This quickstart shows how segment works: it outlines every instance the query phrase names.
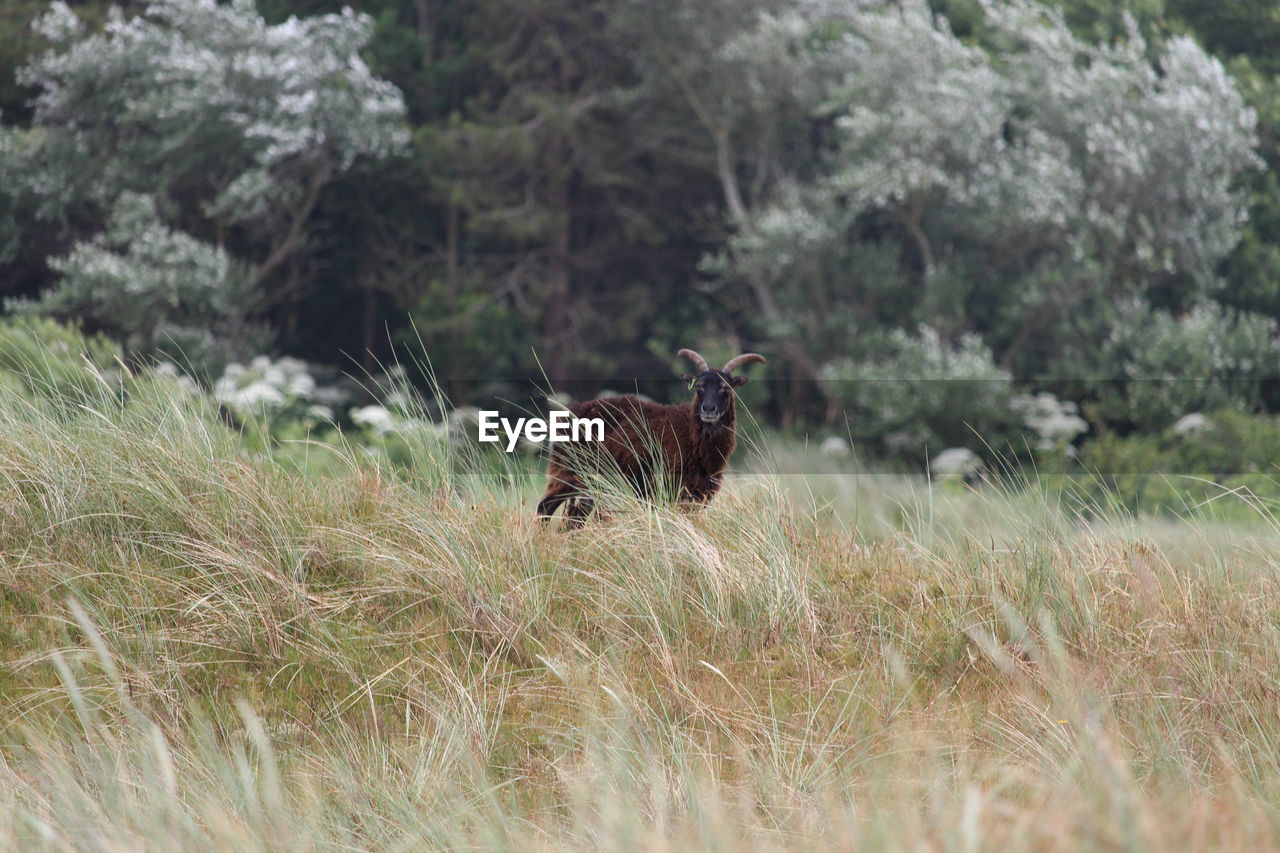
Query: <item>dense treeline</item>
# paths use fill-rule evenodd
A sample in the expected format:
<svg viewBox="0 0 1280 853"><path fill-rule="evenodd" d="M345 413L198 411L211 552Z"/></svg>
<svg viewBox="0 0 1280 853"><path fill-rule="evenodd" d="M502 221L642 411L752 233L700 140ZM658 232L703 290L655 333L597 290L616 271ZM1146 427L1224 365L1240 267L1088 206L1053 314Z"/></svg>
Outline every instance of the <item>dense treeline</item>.
<svg viewBox="0 0 1280 853"><path fill-rule="evenodd" d="M692 343L710 355L748 347L771 353L770 380L751 387L758 410L775 422L824 421L891 448L965 444L1040 417L1075 423L1074 404L1095 430L1163 430L1190 411L1280 406L1268 384L1280 359L1279 62L1268 49L1279 23L1255 4L1136 0L1125 4L820 0L472 0L366 0L352 5L308 0L173 0L116 7L93 3L12 3L0 21L0 256L6 312L72 319L117 338L133 357L171 357L214 383L230 363L273 351L338 365L387 359L393 342L422 346L456 403L518 398L543 377L577 395L635 378L653 395L671 394L670 353Z"/></svg>

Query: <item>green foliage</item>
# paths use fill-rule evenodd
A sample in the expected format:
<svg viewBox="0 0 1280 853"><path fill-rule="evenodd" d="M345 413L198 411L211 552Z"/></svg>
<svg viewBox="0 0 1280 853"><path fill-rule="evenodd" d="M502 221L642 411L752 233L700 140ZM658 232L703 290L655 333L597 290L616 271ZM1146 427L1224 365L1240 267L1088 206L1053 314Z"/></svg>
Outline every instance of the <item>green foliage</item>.
<svg viewBox="0 0 1280 853"><path fill-rule="evenodd" d="M242 319L252 303L252 277L248 267L230 257L225 250L199 241L162 223L152 197L127 193L118 199L104 234L75 247L68 256L51 260L51 267L61 274L57 284L34 301L11 302L8 307L22 314L82 319L122 341L127 352L189 365L187 369L205 377L218 376L229 361L261 350L268 339L268 330Z"/></svg>
<svg viewBox="0 0 1280 853"><path fill-rule="evenodd" d="M452 400L465 401L469 394L477 392L486 399L498 396L516 400L526 395L524 390L513 383L503 384L503 378L519 376L529 353L537 351L538 338L527 317L509 298L495 298L484 293L481 286L473 281L462 287L450 288L448 280L435 279L427 284L410 308L411 325L394 333L393 341L402 351L423 352L429 357L431 369L438 372L433 377Z"/></svg>
<svg viewBox="0 0 1280 853"><path fill-rule="evenodd" d="M1099 401L1097 412L1109 421L1131 424L1144 431L1159 432L1187 413L1209 411L1228 406L1249 412L1261 406L1263 383L1280 374L1280 329L1273 318L1252 314L1233 315L1209 304L1201 304L1179 317L1138 304L1127 307L1099 353L1099 363L1117 366L1117 373L1092 384Z"/></svg>
<svg viewBox="0 0 1280 853"><path fill-rule="evenodd" d="M524 398L533 383L575 381L574 396L637 382L660 397L675 348L718 340L769 354L771 382L748 388L763 416L789 426L850 420L874 404L903 414L868 420L867 439L967 443L967 431L910 425L950 405L863 400L820 380L887 357L922 324L953 343L973 334L1004 373L1087 408L1097 427L1160 429L1190 409L1272 407L1262 384L1275 370L1270 319L1280 315L1280 191L1275 176L1280 94L1266 40L1276 18L1249 3L1224 3L1219 13L1176 0L849 3L844 0L480 0L468 4L366 0L353 12L330 0L201 1L167 0L110 11L101 1L36 7L24 0L0 17L0 64L23 69L0 94L0 287L26 311L78 320L123 342L127 356L162 356L207 379L277 344L312 361L372 367L399 345L423 346L444 391L459 404ZM1004 438L1002 402L982 396L961 416Z"/></svg>
<svg viewBox="0 0 1280 853"><path fill-rule="evenodd" d="M400 303L441 331L442 353L455 363L435 366L450 383L458 373L475 388L494 378L504 363L516 362L524 375L565 382L584 370L607 376L622 358L598 355L603 350L642 354L651 326L665 310L682 310L689 302L684 285L698 253L688 191L701 185L683 163L662 154L670 138L654 113L664 107L634 79L632 40L614 25L612 4L590 0L567 4L554 0L485 0L470 5L459 28L468 50L467 78L478 88L463 107L422 126L415 137L421 158L427 163L443 227L432 276L419 276L418 289ZM478 348L491 350L499 349L492 374L477 377L466 355ZM531 339L539 345L536 362L526 345ZM683 268L663 262L679 257Z"/></svg>
<svg viewBox="0 0 1280 853"><path fill-rule="evenodd" d="M1260 510L1274 512L1280 509L1280 416L1248 414L1226 408L1156 433L1121 436L1111 433L1084 443L1078 461L1087 473L1072 483L1086 502L1103 506L1114 503L1136 512L1163 512L1182 513L1206 507L1209 512L1240 518L1255 517Z"/></svg>
<svg viewBox="0 0 1280 853"><path fill-rule="evenodd" d="M111 396L118 389L123 367L120 348L115 343L99 335L86 336L73 327L45 318L0 320L0 388L7 393L72 405Z"/></svg>
<svg viewBox="0 0 1280 853"><path fill-rule="evenodd" d="M32 39L31 26L32 22L47 11L48 5L44 0L10 0L0 12L0 112L7 120L12 121L25 111L31 93L18 82L16 72L43 45Z"/></svg>
<svg viewBox="0 0 1280 853"><path fill-rule="evenodd" d="M335 174L350 168L357 159L390 155L408 141L399 124L404 107L396 87L373 77L357 53L369 36L371 21L349 12L266 26L251 2L217 4L200 0L159 0L130 20L115 8L103 33L85 33L83 23L65 3L55 2L37 26L55 48L34 59L22 72L23 81L38 90L34 123L48 131L35 179L53 187L64 201L83 198L102 202L125 190L168 196L199 181L205 188L184 194L186 216L202 215L225 227L234 224L288 231L289 217ZM75 123L61 123L58 116L75 114Z"/></svg>
<svg viewBox="0 0 1280 853"><path fill-rule="evenodd" d="M20 79L37 91L32 130L21 139L7 132L0 145L0 172L9 177L5 207L22 206L27 233L39 221L67 227L68 237L83 237L68 255L49 260L59 282L27 309L84 318L121 339L132 354L161 354L190 361L198 372L215 377L229 360L259 350L264 335L248 318L258 311L269 279L306 252L308 220L326 183L362 163L402 152L409 138L400 124L404 108L398 89L372 75L357 52L370 35L370 19L350 12L266 26L251 2L219 4L202 0L159 0L133 18L114 7L102 32L91 32L66 3L55 2L36 27L52 47L25 66ZM14 239L0 218L5 243Z"/></svg>
<svg viewBox="0 0 1280 853"><path fill-rule="evenodd" d="M23 172L29 159L28 150L34 141L36 134L9 126L0 126L0 265L9 264L19 257L21 249L26 220L31 214L32 200L29 194L22 191Z"/></svg>
<svg viewBox="0 0 1280 853"><path fill-rule="evenodd" d="M1042 391L1035 394L1023 394L1015 396L1011 401L1011 407L1021 420L1041 461L1058 462L1074 453L1073 441L1088 430L1088 423L1080 416L1078 406L1072 401L1060 399L1050 392Z"/></svg>
<svg viewBox="0 0 1280 853"><path fill-rule="evenodd" d="M1151 45L1133 28L1114 42L1094 43L1075 35L1061 14L1031 1L986 5L981 43L964 42L922 1L880 10L822 4L810 31L836 25L843 39L803 41L791 31L776 37L798 43L820 95L810 109L830 129L806 171L783 160L707 271L749 283L756 302L786 319L765 311L764 333L820 362L862 357L856 334L833 335L832 324L878 332L925 323L946 333L978 332L1001 364L1021 377L1078 377L1115 329L1135 319L1118 315L1120 307L1136 299L1181 311L1217 291L1217 266L1239 241L1245 200L1237 180L1259 161L1253 152L1256 118L1220 62L1183 36Z"/></svg>
<svg viewBox="0 0 1280 853"><path fill-rule="evenodd" d="M335 405L346 401L346 395L340 388L321 386L312 374L313 367L298 359L287 357L275 360L267 356L257 356L246 364L235 362L229 363L212 388L212 396L221 406L225 407L242 427L244 436L251 447L260 452L273 453L283 444L291 441L324 440L334 438Z"/></svg>
<svg viewBox="0 0 1280 853"><path fill-rule="evenodd" d="M1013 417L1010 407L1011 376L993 363L990 352L976 336L964 335L952 346L943 341L936 331L923 326L915 336L899 331L889 336L880 357L869 361L838 361L825 368L823 377L834 397L851 408L850 426L857 438L883 442L893 449L921 460L943 449L958 446L981 449L984 444L999 445Z"/></svg>
<svg viewBox="0 0 1280 853"><path fill-rule="evenodd" d="M476 451L475 426L464 411L450 411L439 396L432 406L407 382L405 370L399 364L361 384L321 366L290 357L275 359L261 354L244 363L231 362L208 394L238 430L244 449L294 470L315 474L342 471L347 454L353 454L414 484L435 487L450 482L461 473L506 476L511 468Z"/></svg>

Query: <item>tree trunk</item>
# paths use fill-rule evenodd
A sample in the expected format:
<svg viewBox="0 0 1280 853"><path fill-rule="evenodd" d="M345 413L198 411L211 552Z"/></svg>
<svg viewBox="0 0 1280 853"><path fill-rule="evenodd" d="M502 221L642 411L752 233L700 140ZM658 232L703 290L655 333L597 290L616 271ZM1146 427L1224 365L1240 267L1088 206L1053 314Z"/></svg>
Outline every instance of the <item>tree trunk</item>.
<svg viewBox="0 0 1280 853"><path fill-rule="evenodd" d="M726 203L734 226L743 233L750 233L751 225L734 168L727 131L722 129L715 132L717 171ZM819 395L830 404L830 399L820 381L820 369L799 341L785 334L780 334L772 341L812 384ZM757 270L753 269L747 273L746 277L760 311L770 326L777 328L783 323L782 313L777 306L768 282Z"/></svg>
<svg viewBox="0 0 1280 853"><path fill-rule="evenodd" d="M544 367L554 388L569 380L569 303L571 292L571 230L570 193L567 178L561 178L553 188L551 202L555 227L550 247L547 306L544 315L543 339L547 350Z"/></svg>
<svg viewBox="0 0 1280 853"><path fill-rule="evenodd" d="M417 34L421 49L424 64L430 64L433 60L433 27L430 6L430 0L416 0Z"/></svg>
<svg viewBox="0 0 1280 853"><path fill-rule="evenodd" d="M462 286L460 274L460 210L455 194L451 192L448 203L446 225L446 295L449 317L459 317ZM442 379L445 392L453 405L466 405L468 376L456 372L453 376L436 378ZM457 322L450 324L448 334L449 364L453 365L455 371L462 371L461 365L465 363L463 357L463 330Z"/></svg>
<svg viewBox="0 0 1280 853"><path fill-rule="evenodd" d="M935 283L934 279L935 263L931 244L920 222L923 204L914 203L907 209L898 208L895 212L897 218L916 245L921 265L922 296L921 303L926 313L924 320L932 325L938 310L934 288Z"/></svg>
<svg viewBox="0 0 1280 853"><path fill-rule="evenodd" d="M371 372L376 365L373 353L377 331L378 306L376 292L373 287L367 285L362 288L363 293L362 308L363 313L362 322L362 340L361 365L364 370Z"/></svg>
<svg viewBox="0 0 1280 853"><path fill-rule="evenodd" d="M572 235L571 182L573 175L570 163L572 140L561 132L551 145L551 165L554 177L549 193L549 202L554 230L550 247L549 291L547 308L544 318L543 340L548 347L546 368L550 382L557 388L569 380L568 372L570 355L569 302L572 293L571 268ZM568 103L574 90L569 67L562 55L557 63L558 93Z"/></svg>

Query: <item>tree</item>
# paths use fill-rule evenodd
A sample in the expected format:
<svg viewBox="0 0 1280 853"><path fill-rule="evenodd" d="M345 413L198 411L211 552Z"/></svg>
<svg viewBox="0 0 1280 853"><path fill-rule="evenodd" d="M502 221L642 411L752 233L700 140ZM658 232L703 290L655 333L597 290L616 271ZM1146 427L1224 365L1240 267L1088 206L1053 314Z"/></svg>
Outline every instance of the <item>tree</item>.
<svg viewBox="0 0 1280 853"><path fill-rule="evenodd" d="M431 284L432 305L462 308L462 317L486 317L503 329L517 315L538 342L540 367L557 387L584 372L603 378L616 364L615 350L644 351L652 323L669 304L682 302L684 280L698 252L686 223L698 208L697 181L661 155L665 139L646 121L653 102L636 89L632 58L610 22L610 5L592 1L484 0L467 20L475 76L482 82L458 114L420 130L419 147L441 165L432 178L446 209L445 257L454 265ZM487 348L503 343L481 336L476 342Z"/></svg>
<svg viewBox="0 0 1280 853"><path fill-rule="evenodd" d="M713 179L716 196L703 202L717 213L703 224L712 249L701 260L702 289L708 293L729 339L755 338L775 351L770 373L777 381L776 411L789 418L823 400L819 361L805 339L812 333L796 310L794 292L779 286L765 263L736 265L720 249L731 237L748 246L768 243L772 226L796 227L805 240L814 238L826 225L813 217L759 216L770 201L790 196L812 175L829 129L816 113L833 78L823 62L840 35L838 17L842 2L770 0L630 0L617 5L610 24L625 37L645 94L652 107L650 124L663 135L663 155ZM804 306L802 314L831 308L843 315L844 305Z"/></svg>
<svg viewBox="0 0 1280 853"><path fill-rule="evenodd" d="M59 284L35 300L12 303L18 313L73 317L115 334L127 352L162 356L179 363L190 362L214 379L236 355L260 351L270 344L270 331L262 325L244 321L244 309L252 300L252 269L229 256L227 252L169 227L159 220L152 196L124 192L117 201L103 233L78 245L65 257L51 259L50 265L60 276Z"/></svg>
<svg viewBox="0 0 1280 853"><path fill-rule="evenodd" d="M224 5L208 0L158 0L132 19L113 7L104 32L86 35L78 17L60 1L39 21L40 34L54 46L23 69L22 80L38 90L33 121L37 144L28 152L23 189L37 201L36 215L66 225L76 236L110 217L123 193L146 195L159 222L211 247L194 253L225 252L248 261L247 290L258 303L238 306L245 315L304 286L298 260L307 251L309 219L325 186L359 163L394 155L407 144L402 97L394 86L373 76L358 53L370 35L371 20L350 11L267 26L249 0ZM149 227L131 232L126 226L111 233L119 265L146 254L129 251L120 239L161 233ZM73 313L87 304L72 297L86 282L82 279L41 304ZM148 281L146 269L124 270L111 281ZM86 245L72 252L71 259L90 257L95 249ZM190 272L214 268L198 264Z"/></svg>
<svg viewBox="0 0 1280 853"><path fill-rule="evenodd" d="M818 68L839 70L817 116L832 118L836 130L813 175L790 186L782 183L747 215L752 224L733 235L724 267L731 275L763 277L775 303L787 293L843 292L876 329L924 322L951 335L981 331L1004 365L1024 375L1047 372L1104 339L1120 302L1137 295L1176 311L1205 297L1216 283L1216 265L1238 241L1245 206L1237 176L1256 164L1254 119L1222 65L1185 37L1172 38L1160 53L1160 71L1147 59L1148 47L1135 28L1116 45L1094 45L1074 36L1059 13L1034 3L994 3L986 9L991 51L964 46L923 2L871 8L849 5L843 18L814 25L842 36L803 43L824 55ZM916 298L893 302L894 313L874 315L884 289L863 284L858 270L867 260ZM830 312L813 312L801 337L812 344L835 341ZM886 268L884 251L899 259L898 270ZM868 244L896 247L868 253Z"/></svg>

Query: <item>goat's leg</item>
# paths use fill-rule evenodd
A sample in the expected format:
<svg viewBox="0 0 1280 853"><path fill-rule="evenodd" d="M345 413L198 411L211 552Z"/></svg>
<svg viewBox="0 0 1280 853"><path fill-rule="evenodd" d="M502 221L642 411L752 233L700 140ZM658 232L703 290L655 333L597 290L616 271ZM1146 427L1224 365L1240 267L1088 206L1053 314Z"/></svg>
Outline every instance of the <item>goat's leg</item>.
<svg viewBox="0 0 1280 853"><path fill-rule="evenodd" d="M569 502L564 514L566 529L572 529L581 527L594 508L594 502L585 492L579 492L572 497Z"/></svg>
<svg viewBox="0 0 1280 853"><path fill-rule="evenodd" d="M697 510L705 508L719 490L722 483L722 474L715 474L703 477L693 478L684 484L681 490L680 501L681 507L691 510Z"/></svg>

